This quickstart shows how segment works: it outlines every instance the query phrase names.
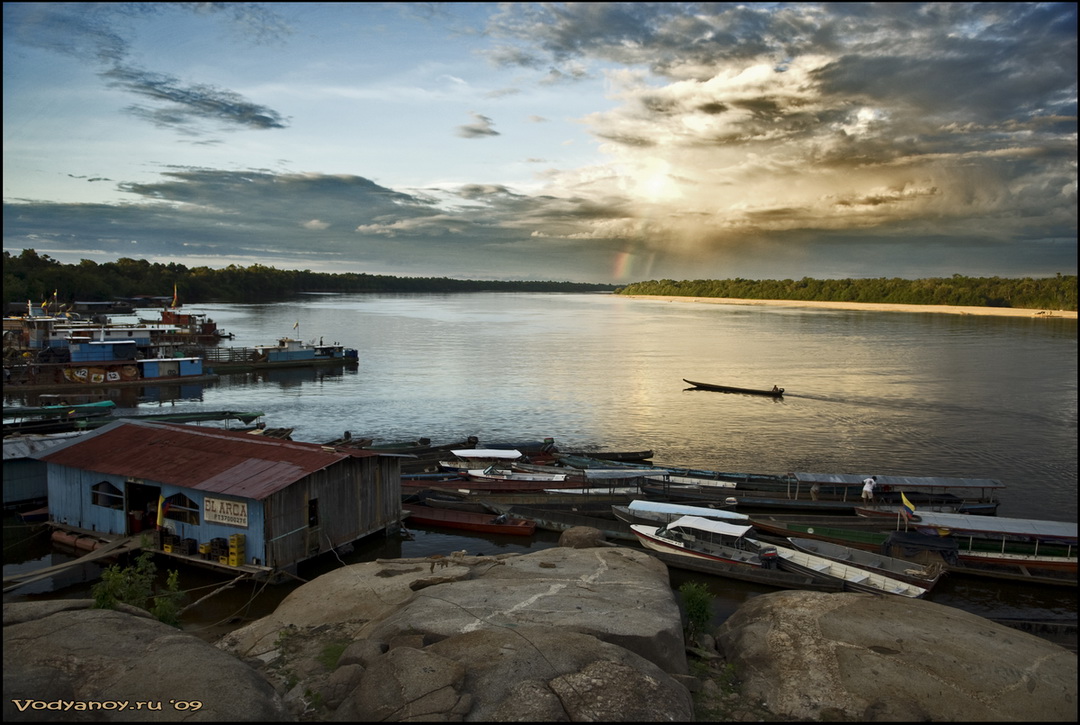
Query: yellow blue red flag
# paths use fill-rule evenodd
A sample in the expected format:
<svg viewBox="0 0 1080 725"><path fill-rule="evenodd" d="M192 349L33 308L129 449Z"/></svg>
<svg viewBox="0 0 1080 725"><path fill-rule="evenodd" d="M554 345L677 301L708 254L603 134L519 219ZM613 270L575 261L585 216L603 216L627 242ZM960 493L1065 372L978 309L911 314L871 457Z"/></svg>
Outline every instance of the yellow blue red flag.
<svg viewBox="0 0 1080 725"><path fill-rule="evenodd" d="M159 498L157 510L157 517L156 524L158 528L163 526L165 512L164 497L159 494Z"/></svg>
<svg viewBox="0 0 1080 725"><path fill-rule="evenodd" d="M909 519L915 516L915 506L907 499L905 494L901 491L902 507L902 512L905 518Z"/></svg>

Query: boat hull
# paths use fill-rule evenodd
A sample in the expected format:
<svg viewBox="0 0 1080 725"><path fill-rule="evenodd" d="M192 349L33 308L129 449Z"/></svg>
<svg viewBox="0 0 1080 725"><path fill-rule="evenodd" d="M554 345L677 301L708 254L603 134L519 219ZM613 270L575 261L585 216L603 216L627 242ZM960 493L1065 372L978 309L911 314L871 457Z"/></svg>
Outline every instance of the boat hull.
<svg viewBox="0 0 1080 725"><path fill-rule="evenodd" d="M656 536L657 527L639 524L632 524L630 528L642 545L648 549L668 554L672 554L715 562L756 567L761 567L762 563L756 551L739 549L733 546L713 545L707 550L700 548L691 549L681 542L671 540Z"/></svg>
<svg viewBox="0 0 1080 725"><path fill-rule="evenodd" d="M402 504L402 508L408 514L407 519L417 524L439 526L498 535L531 536L535 533L536 523L528 520L506 517L504 522L500 516L456 510L435 508L414 504Z"/></svg>
<svg viewBox="0 0 1080 725"><path fill-rule="evenodd" d="M745 388L712 384L687 380L686 378L682 380L694 389L706 390L716 392L733 393L764 396L779 398L783 396L784 390L781 388L769 390L761 389L749 389Z"/></svg>

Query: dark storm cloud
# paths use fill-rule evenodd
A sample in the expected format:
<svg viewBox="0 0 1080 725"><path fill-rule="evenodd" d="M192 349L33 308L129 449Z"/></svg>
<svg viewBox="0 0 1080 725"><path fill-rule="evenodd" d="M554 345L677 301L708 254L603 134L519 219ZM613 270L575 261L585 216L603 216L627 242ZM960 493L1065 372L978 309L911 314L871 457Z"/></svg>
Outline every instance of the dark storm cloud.
<svg viewBox="0 0 1080 725"><path fill-rule="evenodd" d="M593 280L594 261L573 272L556 274L560 261L549 249L564 247L561 238L539 243L531 236L535 223L571 233L575 219L613 217L594 202L519 195L503 185L469 184L453 191L433 190L431 196L395 192L362 177L348 175L276 174L262 170L238 171L192 168L170 170L159 183L119 185L136 200L121 205L44 203L21 199L4 205L4 247L36 248L55 257L59 249L69 258L130 257L217 260L219 265L237 262L298 265L296 260L309 259L316 248L321 259L346 258L362 266L367 262L413 275L441 274L468 277L511 278L504 270L515 262L547 278ZM609 242L603 241L595 251L585 251L585 257L598 256ZM444 197L442 206L435 204L435 193Z"/></svg>
<svg viewBox="0 0 1080 725"><path fill-rule="evenodd" d="M131 105L125 111L160 127L169 127L189 135L201 131L200 124L205 121L252 129L274 129L287 127L284 118L273 109L251 102L235 92L201 83L188 83L171 76L146 70L130 63L129 27L141 17L179 11L208 15L221 14L230 18L234 26L254 42L265 42L283 37L290 29L275 14L255 3L5 3L4 8L4 40L79 58L102 67L100 75L109 87L121 89L140 97L151 105Z"/></svg>
<svg viewBox="0 0 1080 725"><path fill-rule="evenodd" d="M120 88L159 104L158 107L132 106L127 109L129 113L152 122L156 125L186 129L205 120L215 121L258 129L286 128L287 124L277 112L264 106L253 104L234 92L202 84L184 85L174 77L138 69L117 67L102 74L108 81L110 86Z"/></svg>

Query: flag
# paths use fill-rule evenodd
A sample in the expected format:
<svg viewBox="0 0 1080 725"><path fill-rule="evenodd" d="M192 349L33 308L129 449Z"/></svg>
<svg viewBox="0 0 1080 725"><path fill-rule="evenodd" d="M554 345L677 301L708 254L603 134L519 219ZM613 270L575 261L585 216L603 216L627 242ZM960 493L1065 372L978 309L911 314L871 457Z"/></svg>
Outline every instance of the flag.
<svg viewBox="0 0 1080 725"><path fill-rule="evenodd" d="M159 499L158 503L156 524L159 529L163 526L165 510L165 501L163 496L159 495Z"/></svg>
<svg viewBox="0 0 1080 725"><path fill-rule="evenodd" d="M178 297L177 286L174 282L174 294L171 306L174 308L178 306Z"/></svg>
<svg viewBox="0 0 1080 725"><path fill-rule="evenodd" d="M50 301L46 300L42 303L41 307L42 309L46 309Z"/></svg>
<svg viewBox="0 0 1080 725"><path fill-rule="evenodd" d="M902 505L901 512L906 519L910 519L914 517L915 513L915 506L907 499L905 494L901 492Z"/></svg>
<svg viewBox="0 0 1080 725"><path fill-rule="evenodd" d="M298 330L299 326L299 321L298 321L294 324L293 328L294 330Z"/></svg>

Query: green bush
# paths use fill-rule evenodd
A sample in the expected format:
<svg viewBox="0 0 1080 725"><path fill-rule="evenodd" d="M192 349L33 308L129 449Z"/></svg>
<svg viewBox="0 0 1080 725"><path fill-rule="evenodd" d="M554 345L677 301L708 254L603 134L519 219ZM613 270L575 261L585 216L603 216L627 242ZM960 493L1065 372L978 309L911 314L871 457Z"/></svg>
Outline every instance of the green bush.
<svg viewBox="0 0 1080 725"><path fill-rule="evenodd" d="M91 590L95 601L95 608L115 609L117 603L127 604L149 611L162 622L175 626L179 624L180 603L184 594L179 591L177 570L169 572L164 590L155 594L154 583L157 571L151 552L145 551L137 557L134 566L122 567L118 564L107 567L102 573L101 581L94 585Z"/></svg>
<svg viewBox="0 0 1080 725"><path fill-rule="evenodd" d="M694 641L700 633L705 632L712 617L713 602L714 598L708 590L706 585L696 582L685 582L679 588L687 618L685 633L687 641Z"/></svg>

